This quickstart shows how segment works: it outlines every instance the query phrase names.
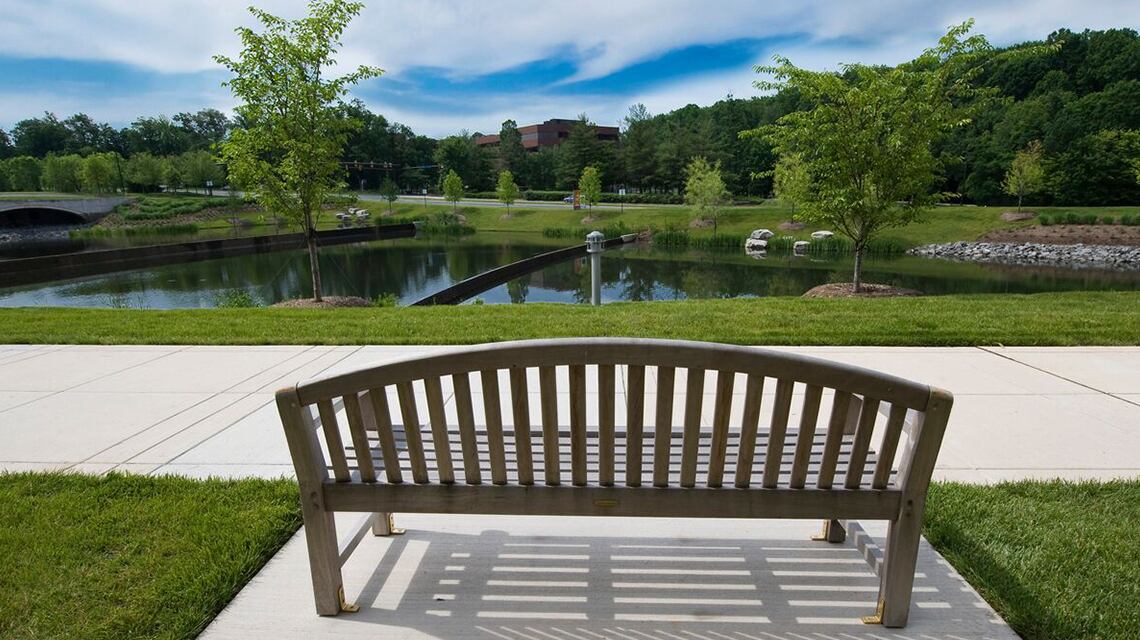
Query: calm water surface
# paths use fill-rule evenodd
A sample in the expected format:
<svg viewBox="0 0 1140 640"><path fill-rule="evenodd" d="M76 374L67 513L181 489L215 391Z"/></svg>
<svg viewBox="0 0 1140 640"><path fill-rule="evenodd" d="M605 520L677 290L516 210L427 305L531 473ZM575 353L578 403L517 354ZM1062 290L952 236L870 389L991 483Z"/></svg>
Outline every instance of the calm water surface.
<svg viewBox="0 0 1140 640"><path fill-rule="evenodd" d="M303 251L279 252L143 269L0 290L0 306L132 307L157 309L214 307L220 294L233 289L247 290L261 305L309 295L308 257ZM602 255L602 302L798 295L819 284L850 280L850 258L823 260L805 257L773 256L757 261L740 250L675 250L635 244ZM485 270L572 243L524 234L479 234L458 239L429 238L392 240L324 248L321 253L322 275L327 295L352 295L372 299L391 293L404 305ZM1140 290L1140 273L962 264L911 257L866 260L865 280L918 289L932 295L959 293L1021 293L1074 290ZM546 268L478 295L486 303L552 302L581 303L590 299L590 268L585 258Z"/></svg>

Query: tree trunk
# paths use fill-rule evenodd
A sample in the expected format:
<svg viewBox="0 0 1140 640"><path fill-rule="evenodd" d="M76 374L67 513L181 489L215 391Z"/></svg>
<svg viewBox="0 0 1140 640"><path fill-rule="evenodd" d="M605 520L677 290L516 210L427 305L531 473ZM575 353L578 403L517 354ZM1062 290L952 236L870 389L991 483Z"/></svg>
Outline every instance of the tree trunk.
<svg viewBox="0 0 1140 640"><path fill-rule="evenodd" d="M322 302L320 269L318 258L318 251L316 230L313 222L311 213L306 213L305 217L306 227L306 239L310 262L312 281L313 300L317 302Z"/></svg>
<svg viewBox="0 0 1140 640"><path fill-rule="evenodd" d="M855 255L853 281L853 293L861 293L861 275L863 252L863 245L857 244L855 248Z"/></svg>
<svg viewBox="0 0 1140 640"><path fill-rule="evenodd" d="M1022 202L1022 194L1019 193L1018 197L1017 212L1019 213L1021 212Z"/></svg>

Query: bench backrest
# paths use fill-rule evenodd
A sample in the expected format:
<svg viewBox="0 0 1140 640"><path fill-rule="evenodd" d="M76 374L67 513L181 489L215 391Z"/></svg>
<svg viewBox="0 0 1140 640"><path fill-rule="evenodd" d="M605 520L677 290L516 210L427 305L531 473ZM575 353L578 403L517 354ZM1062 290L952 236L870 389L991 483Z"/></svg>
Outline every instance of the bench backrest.
<svg viewBox="0 0 1140 640"><path fill-rule="evenodd" d="M498 343L407 360L306 382L277 392L278 405L297 469L339 482L440 483L601 486L744 487L926 492L952 400L949 393L887 374L780 351L695 342L629 339L563 339ZM926 420L928 410L937 405L934 419ZM788 420L797 408L798 420Z"/></svg>

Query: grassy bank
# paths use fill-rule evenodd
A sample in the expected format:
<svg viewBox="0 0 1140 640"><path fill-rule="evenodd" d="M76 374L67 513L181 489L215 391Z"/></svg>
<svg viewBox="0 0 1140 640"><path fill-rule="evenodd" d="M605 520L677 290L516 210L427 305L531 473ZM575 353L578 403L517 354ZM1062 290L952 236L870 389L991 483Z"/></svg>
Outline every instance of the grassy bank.
<svg viewBox="0 0 1140 640"><path fill-rule="evenodd" d="M929 540L1025 640L1134 639L1140 626L1140 505L1140 481L1103 483L1023 482L988 487L954 484L937 484L932 487L927 508L925 534Z"/></svg>
<svg viewBox="0 0 1140 640"><path fill-rule="evenodd" d="M300 518L295 485L289 481L198 481L169 477L111 476L103 477L57 474L0 474L0 549L4 549L4 569L0 574L0 638L194 638L298 528Z"/></svg>
<svg viewBox="0 0 1140 640"><path fill-rule="evenodd" d="M617 303L601 306L541 304L318 310L253 308L158 311L149 310L32 308L0 309L0 343L169 344L468 344L514 339L582 336L626 336L690 339L761 345L895 345L918 346L1021 345L1140 345L1140 292L1072 292L1028 295L958 295L923 298L867 299L822 299L783 298Z"/></svg>

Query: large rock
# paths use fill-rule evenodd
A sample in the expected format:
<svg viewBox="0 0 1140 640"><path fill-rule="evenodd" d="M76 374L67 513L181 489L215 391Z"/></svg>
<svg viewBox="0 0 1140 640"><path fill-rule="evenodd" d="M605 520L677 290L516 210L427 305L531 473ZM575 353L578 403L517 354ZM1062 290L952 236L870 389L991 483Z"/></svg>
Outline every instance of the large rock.
<svg viewBox="0 0 1140 640"><path fill-rule="evenodd" d="M771 238L775 235L771 230L767 229L757 229L752 231L750 235L750 240L767 240Z"/></svg>
<svg viewBox="0 0 1140 640"><path fill-rule="evenodd" d="M764 239L758 239L750 237L745 243L745 248L746 252L762 251L767 249L769 243Z"/></svg>
<svg viewBox="0 0 1140 640"><path fill-rule="evenodd" d="M959 261L1019 265L1062 266L1076 268L1096 268L1126 271L1140 271L1140 247L1124 245L1074 245L1023 243L953 242L955 243L925 245L908 250L910 255Z"/></svg>
<svg viewBox="0 0 1140 640"><path fill-rule="evenodd" d="M833 237L834 233L830 231L826 230L814 231L816 232L811 233L811 238L814 240L821 240Z"/></svg>

